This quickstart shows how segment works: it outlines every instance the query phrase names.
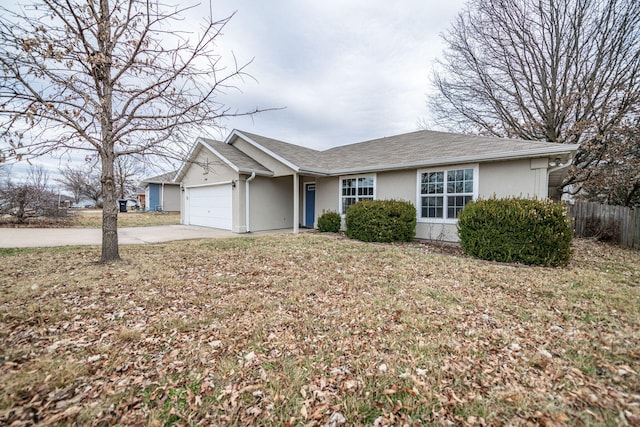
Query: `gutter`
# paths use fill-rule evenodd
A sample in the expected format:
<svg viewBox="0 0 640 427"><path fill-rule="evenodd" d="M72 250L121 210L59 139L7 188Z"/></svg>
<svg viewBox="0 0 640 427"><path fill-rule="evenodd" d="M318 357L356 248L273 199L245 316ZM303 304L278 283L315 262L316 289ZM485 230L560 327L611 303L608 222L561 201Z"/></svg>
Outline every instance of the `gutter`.
<svg viewBox="0 0 640 427"><path fill-rule="evenodd" d="M554 163L554 166L548 169L547 170L548 175L559 170L564 169L570 166L573 162L574 158L573 154L570 154L568 158L567 158L565 162L559 161L561 162L556 165Z"/></svg>
<svg viewBox="0 0 640 427"><path fill-rule="evenodd" d="M250 233L250 229L249 225L250 219L250 199L249 194L250 182L255 179L256 175L256 172L252 172L250 177L245 181L245 212L246 218L245 216L246 233Z"/></svg>
<svg viewBox="0 0 640 427"><path fill-rule="evenodd" d="M550 175L554 172L564 169L568 168L573 162L575 156L573 155L576 153L570 153L570 154L565 161L559 160L558 164L555 164L555 160L554 162L554 166L547 169L547 183L549 183ZM561 190L561 194L562 196L564 190L564 186L562 185L559 187L563 190Z"/></svg>

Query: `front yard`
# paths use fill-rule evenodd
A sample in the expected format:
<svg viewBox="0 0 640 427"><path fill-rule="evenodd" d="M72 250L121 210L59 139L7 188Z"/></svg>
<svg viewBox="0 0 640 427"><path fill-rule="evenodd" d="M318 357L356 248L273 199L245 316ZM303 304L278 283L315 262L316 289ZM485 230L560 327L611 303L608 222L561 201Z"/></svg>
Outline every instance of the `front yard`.
<svg viewBox="0 0 640 427"><path fill-rule="evenodd" d="M92 263L100 256L98 247L0 251L0 353L0 425L15 423L158 425L400 425L425 424L462 425L640 425L640 253L577 239L572 262L564 269L515 266L480 261L453 254L440 254L430 246L365 244L330 235L302 234L122 247L121 253L129 262L104 266Z"/></svg>

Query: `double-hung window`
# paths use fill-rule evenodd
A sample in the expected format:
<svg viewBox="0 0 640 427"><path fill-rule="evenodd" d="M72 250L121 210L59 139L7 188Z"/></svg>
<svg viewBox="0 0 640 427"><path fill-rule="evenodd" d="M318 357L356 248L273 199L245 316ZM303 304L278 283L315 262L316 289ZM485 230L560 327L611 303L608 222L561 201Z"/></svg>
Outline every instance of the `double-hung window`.
<svg viewBox="0 0 640 427"><path fill-rule="evenodd" d="M461 167L461 168L438 170L424 170L418 172L418 181L419 191L418 202L419 210L418 214L419 219L430 220L444 220L453 221L457 219L458 214L467 203L477 197L477 167Z"/></svg>
<svg viewBox="0 0 640 427"><path fill-rule="evenodd" d="M372 174L367 176L347 177L340 178L340 212L344 215L350 206L362 200L373 200L375 197L375 178Z"/></svg>

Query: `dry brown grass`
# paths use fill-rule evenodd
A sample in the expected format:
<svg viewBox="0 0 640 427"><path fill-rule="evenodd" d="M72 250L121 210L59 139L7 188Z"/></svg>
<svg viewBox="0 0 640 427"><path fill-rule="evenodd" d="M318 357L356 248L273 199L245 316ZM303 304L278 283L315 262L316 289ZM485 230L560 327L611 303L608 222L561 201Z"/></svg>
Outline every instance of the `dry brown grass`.
<svg viewBox="0 0 640 427"><path fill-rule="evenodd" d="M0 372L0 425L15 422L142 425L212 424L217 425L380 425L431 424L484 425L637 425L640 421L640 253L582 240L575 241L575 256L567 268L555 269L497 264L434 252L429 246L364 244L329 235L305 234L122 247L121 253L129 262L107 265L92 263L99 255L97 248L60 248L45 250L5 250L0 258L0 345L3 362Z"/></svg>
<svg viewBox="0 0 640 427"><path fill-rule="evenodd" d="M128 212L118 213L118 227L137 227L144 226L171 225L180 223L180 212L140 212L132 211ZM90 210L92 211L80 211L74 217L73 227L92 227L99 228L102 224L102 211Z"/></svg>
<svg viewBox="0 0 640 427"><path fill-rule="evenodd" d="M0 218L0 227L57 228L70 228L74 227L91 228L100 228L102 225L102 210L76 210L70 209L67 216L57 218L51 217L45 217L29 218L23 223L18 223L14 218L6 216ZM180 212L140 212L132 211L128 212L118 213L118 227L137 227L180 224Z"/></svg>

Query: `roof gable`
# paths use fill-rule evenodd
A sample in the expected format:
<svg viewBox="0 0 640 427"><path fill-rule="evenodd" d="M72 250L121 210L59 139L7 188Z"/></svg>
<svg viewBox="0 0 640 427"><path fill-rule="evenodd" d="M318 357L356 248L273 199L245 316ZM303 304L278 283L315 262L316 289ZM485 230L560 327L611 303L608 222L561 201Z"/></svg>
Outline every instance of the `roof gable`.
<svg viewBox="0 0 640 427"><path fill-rule="evenodd" d="M194 163L198 153L198 148L204 149L210 152L218 158L237 173L246 173L248 174L255 173L259 175L272 175L271 171L249 156L236 148L223 142L201 137L198 137L189 154L186 161L184 161L174 180L179 181L184 177L188 168Z"/></svg>
<svg viewBox="0 0 640 427"><path fill-rule="evenodd" d="M254 159L231 145L227 144L223 142L204 138L200 138L204 145L214 154L234 170L239 173L253 173L265 175L271 175L272 172Z"/></svg>

